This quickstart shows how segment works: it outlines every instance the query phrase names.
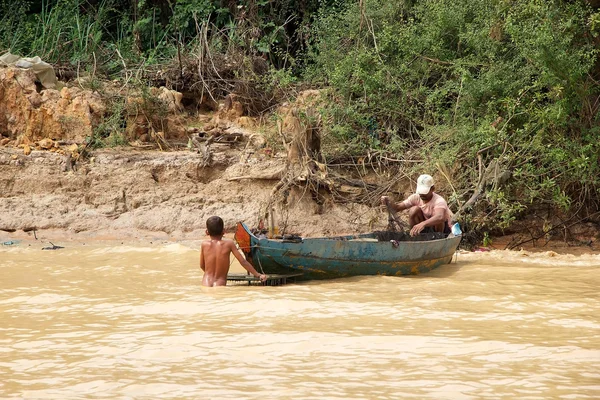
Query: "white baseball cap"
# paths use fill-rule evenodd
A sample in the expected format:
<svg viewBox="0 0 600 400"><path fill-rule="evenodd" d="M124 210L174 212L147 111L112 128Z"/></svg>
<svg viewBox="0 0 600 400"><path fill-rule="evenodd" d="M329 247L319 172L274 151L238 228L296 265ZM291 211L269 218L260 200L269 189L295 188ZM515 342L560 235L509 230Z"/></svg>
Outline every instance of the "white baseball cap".
<svg viewBox="0 0 600 400"><path fill-rule="evenodd" d="M431 187L434 186L434 180L432 176L425 174L419 176L417 180L417 184L416 193L419 194L424 195L429 193Z"/></svg>

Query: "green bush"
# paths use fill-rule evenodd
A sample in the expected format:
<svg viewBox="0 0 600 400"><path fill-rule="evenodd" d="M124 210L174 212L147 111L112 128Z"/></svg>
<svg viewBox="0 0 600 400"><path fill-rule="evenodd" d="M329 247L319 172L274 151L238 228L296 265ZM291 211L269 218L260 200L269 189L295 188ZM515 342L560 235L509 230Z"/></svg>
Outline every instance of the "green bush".
<svg viewBox="0 0 600 400"><path fill-rule="evenodd" d="M94 128L91 136L86 139L89 148L92 149L108 147L114 147L128 144L124 133L126 112L125 98L121 97L106 98L108 106L107 112L101 123Z"/></svg>
<svg viewBox="0 0 600 400"><path fill-rule="evenodd" d="M576 206L598 204L600 197L598 122L598 84L591 76L599 52L592 39L597 33L597 14L593 14L585 2L481 0L381 1L366 0L350 4L338 13L323 13L315 28L316 39L311 54L313 65L306 76L314 82L331 88L336 99L325 112L331 123L326 125L326 140L341 143L338 147L362 151L375 148L395 153L400 160L405 152L417 153L424 162L413 166L415 176L421 171L448 168L455 172L450 178L457 192L451 196L455 210L469 197L479 180L479 154L483 168L494 162L499 172L508 171L513 177L507 181L491 181L479 203L480 214L487 217L479 223L507 227L524 212L542 204L565 212Z"/></svg>

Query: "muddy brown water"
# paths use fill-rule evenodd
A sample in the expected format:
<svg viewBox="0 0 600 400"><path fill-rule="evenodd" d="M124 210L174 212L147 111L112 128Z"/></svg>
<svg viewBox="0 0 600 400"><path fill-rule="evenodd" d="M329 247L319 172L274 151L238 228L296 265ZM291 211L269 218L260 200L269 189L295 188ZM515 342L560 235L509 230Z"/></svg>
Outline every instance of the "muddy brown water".
<svg viewBox="0 0 600 400"><path fill-rule="evenodd" d="M68 244L56 251L41 251L41 244L0 246L0 398L47 399L401 399L599 399L600 389L600 255L556 256L552 253L497 252L458 254L453 263L417 277L364 277L272 287L236 286L213 289L202 289L196 244Z"/></svg>

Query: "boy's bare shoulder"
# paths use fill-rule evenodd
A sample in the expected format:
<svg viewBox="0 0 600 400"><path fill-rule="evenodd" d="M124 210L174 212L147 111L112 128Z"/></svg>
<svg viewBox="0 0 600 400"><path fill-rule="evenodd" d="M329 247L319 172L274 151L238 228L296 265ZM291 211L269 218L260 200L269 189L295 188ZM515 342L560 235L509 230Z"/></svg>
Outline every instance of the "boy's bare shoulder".
<svg viewBox="0 0 600 400"><path fill-rule="evenodd" d="M233 239L226 238L222 238L221 240L228 245L234 245L235 247L235 243Z"/></svg>
<svg viewBox="0 0 600 400"><path fill-rule="evenodd" d="M229 245L230 244L235 244L234 239L222 238L220 239L205 239L201 240L200 245L202 246L206 246L216 242L218 242Z"/></svg>

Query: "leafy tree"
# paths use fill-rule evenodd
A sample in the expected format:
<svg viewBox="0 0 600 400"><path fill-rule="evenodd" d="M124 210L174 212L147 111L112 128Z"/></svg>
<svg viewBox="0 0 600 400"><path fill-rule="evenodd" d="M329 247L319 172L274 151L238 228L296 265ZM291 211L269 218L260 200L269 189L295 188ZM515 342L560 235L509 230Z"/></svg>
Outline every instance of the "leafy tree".
<svg viewBox="0 0 600 400"><path fill-rule="evenodd" d="M598 59L597 30L593 23L596 14L583 2L486 0L366 1L350 4L340 12L322 12L315 29L316 38L311 56L314 64L307 77L330 88L334 101L326 111L330 117L329 140L340 145L329 147L357 154L369 150L395 151L400 148L399 160L406 154L416 155L425 161L415 169L443 169L454 171L450 178L457 191L452 197L457 209L467 200L473 188L481 184L486 187L480 212L488 218L481 222L509 226L517 216L540 205L566 210L597 207L599 200L598 83L592 76ZM494 166L494 177L482 183L484 168Z"/></svg>

